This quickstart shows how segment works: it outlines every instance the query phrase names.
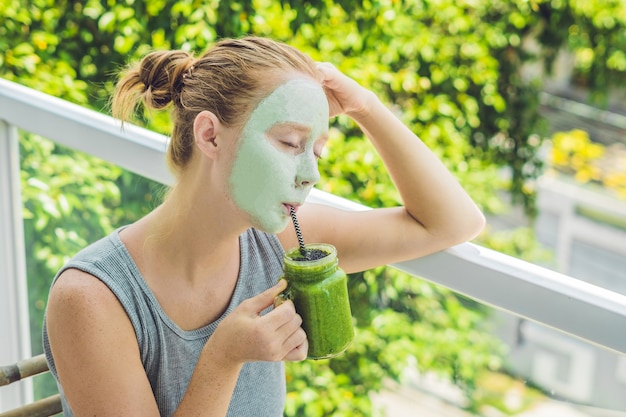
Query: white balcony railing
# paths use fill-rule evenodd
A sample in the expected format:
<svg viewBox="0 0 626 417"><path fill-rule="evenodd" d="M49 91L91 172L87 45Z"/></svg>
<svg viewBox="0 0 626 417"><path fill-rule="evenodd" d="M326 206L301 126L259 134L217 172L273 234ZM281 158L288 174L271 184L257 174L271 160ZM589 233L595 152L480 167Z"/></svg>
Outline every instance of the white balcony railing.
<svg viewBox="0 0 626 417"><path fill-rule="evenodd" d="M62 145L91 154L151 179L167 184L173 181L164 164L166 141L164 136L133 126L126 126L124 130L112 118L5 80L0 79L0 336L0 364L5 364L30 355L27 296L21 211L20 179L17 129L38 134ZM494 307L545 325L618 353L626 352L626 296L470 243L466 243L427 257L393 265L413 275L424 278ZM344 199L315 190L308 199L323 203L357 210L366 208ZM30 395L27 388L19 388L19 392L0 394L0 408L11 403L22 403Z"/></svg>

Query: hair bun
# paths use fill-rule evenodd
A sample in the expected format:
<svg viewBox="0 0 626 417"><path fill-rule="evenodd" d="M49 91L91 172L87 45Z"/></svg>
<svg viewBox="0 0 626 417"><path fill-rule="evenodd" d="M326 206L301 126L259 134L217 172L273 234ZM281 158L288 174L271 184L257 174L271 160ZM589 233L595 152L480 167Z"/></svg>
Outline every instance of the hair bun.
<svg viewBox="0 0 626 417"><path fill-rule="evenodd" d="M189 69L193 67L194 57L189 53L178 49L173 51L156 51L149 54L142 59L139 68L139 77L144 86L143 95L143 99L148 106L157 109L161 109L165 107L172 101L178 98L184 84L185 78L191 75Z"/></svg>

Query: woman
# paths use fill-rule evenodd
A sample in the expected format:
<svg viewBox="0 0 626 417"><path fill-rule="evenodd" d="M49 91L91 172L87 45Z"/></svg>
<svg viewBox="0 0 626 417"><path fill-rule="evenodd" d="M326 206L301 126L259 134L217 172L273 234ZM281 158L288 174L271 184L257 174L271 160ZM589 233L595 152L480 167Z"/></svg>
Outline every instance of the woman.
<svg viewBox="0 0 626 417"><path fill-rule="evenodd" d="M372 94L329 64L318 64L292 47L266 39L251 37L220 42L198 59L183 51L152 52L120 79L112 102L114 116L127 121L140 99L149 108L161 109L172 103L174 125L167 158L178 180L163 204L145 217L84 249L57 274L49 297L43 341L49 364L63 395L66 415L282 416L285 393L283 362L305 359L308 340L290 300L273 309L273 300L286 286L281 276L283 251L298 244L288 213L293 206L307 241L332 243L338 250L341 267L348 273L426 255L472 238L483 228L484 218L472 201L427 147ZM404 206L348 213L325 206L305 203L306 196L319 179L317 160L328 138L328 117L345 114L356 121L376 147L404 201Z"/></svg>

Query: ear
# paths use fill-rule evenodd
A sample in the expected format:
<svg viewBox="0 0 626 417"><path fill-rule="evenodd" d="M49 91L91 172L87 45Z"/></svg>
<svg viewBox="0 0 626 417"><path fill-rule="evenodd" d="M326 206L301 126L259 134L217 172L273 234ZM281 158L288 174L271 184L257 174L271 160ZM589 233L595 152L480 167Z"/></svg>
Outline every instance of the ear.
<svg viewBox="0 0 626 417"><path fill-rule="evenodd" d="M218 151L218 146L216 140L218 134L223 126L215 114L209 111L202 111L195 117L193 128L195 142L201 152L213 159L216 155Z"/></svg>

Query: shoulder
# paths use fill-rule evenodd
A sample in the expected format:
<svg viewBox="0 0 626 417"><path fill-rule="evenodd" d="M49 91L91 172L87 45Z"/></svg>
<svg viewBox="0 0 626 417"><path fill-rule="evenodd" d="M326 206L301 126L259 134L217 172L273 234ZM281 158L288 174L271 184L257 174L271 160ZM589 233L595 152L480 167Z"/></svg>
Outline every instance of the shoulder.
<svg viewBox="0 0 626 417"><path fill-rule="evenodd" d="M64 323L64 327L68 328L67 324L84 322L94 324L103 319L111 320L118 316L114 313L118 312L123 314L118 318L127 317L118 299L105 283L91 274L75 268L70 268L63 271L57 278L50 292L47 309L48 322L58 319Z"/></svg>
<svg viewBox="0 0 626 417"><path fill-rule="evenodd" d="M103 352L111 346L110 340L115 340L118 347L125 345L128 349L139 352L134 330L126 312L113 292L101 281L95 277L83 271L72 268L64 271L60 274L50 292L46 313L46 328L52 354L58 368L63 368L63 363L70 363L79 358L88 363L90 357L97 357L96 352Z"/></svg>
<svg viewBox="0 0 626 417"><path fill-rule="evenodd" d="M105 284L95 277L83 271L71 268L61 273L51 291L46 316L46 324L50 351L59 381L75 415L87 414L92 415L108 414L113 415L156 415L156 404L140 357L139 348L132 325L118 299Z"/></svg>
<svg viewBox="0 0 626 417"><path fill-rule="evenodd" d="M53 281L49 297L51 303L58 297L77 297L73 301L78 303L82 300L88 300L92 297L103 302L107 300L114 306L120 303L125 308L135 304L138 298L143 296L140 280L135 278L139 274L133 260L120 239L116 230L114 232L89 245L73 256L71 260L64 265Z"/></svg>
<svg viewBox="0 0 626 417"><path fill-rule="evenodd" d="M47 315L72 311L84 313L89 312L95 312L100 308L115 309L121 306L116 296L106 283L102 276L102 271L110 269L112 265L123 263L112 259L119 256L116 247L116 232L115 232L92 243L73 256L71 260L60 270L53 282L48 299Z"/></svg>
<svg viewBox="0 0 626 417"><path fill-rule="evenodd" d="M119 229L90 244L74 255L61 271L74 267L96 276L98 271L118 268L122 265L128 264L130 257L126 255L123 243L118 235Z"/></svg>
<svg viewBox="0 0 626 417"><path fill-rule="evenodd" d="M86 272L71 268L61 273L51 290L46 311L46 327L51 350L59 374L63 380L63 369L67 377L70 364L82 364L85 368L96 359L101 360L115 357L120 358L119 354L123 352L127 355L131 352L138 357L139 349L134 329L124 309L115 295L103 282Z"/></svg>

